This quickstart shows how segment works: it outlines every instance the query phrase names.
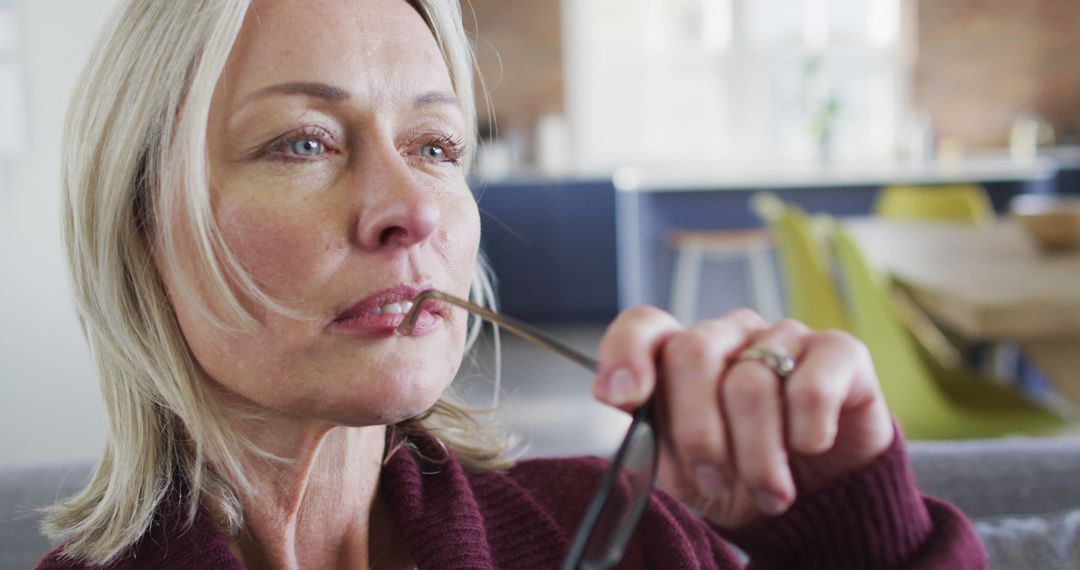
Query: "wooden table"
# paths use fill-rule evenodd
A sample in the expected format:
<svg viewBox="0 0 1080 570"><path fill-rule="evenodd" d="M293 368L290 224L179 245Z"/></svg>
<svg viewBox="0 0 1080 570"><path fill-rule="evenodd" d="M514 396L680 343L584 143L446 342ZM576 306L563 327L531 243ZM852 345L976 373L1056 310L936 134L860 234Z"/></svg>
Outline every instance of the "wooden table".
<svg viewBox="0 0 1080 570"><path fill-rule="evenodd" d="M911 290L917 302L934 318L946 326L971 337L1018 342L1025 353L1059 389L1075 403L1080 405L1080 251L1043 253L1014 219L1004 218L982 226L971 226L925 222L901 222L878 219L862 218L845 221L845 225L872 265L891 274Z"/></svg>

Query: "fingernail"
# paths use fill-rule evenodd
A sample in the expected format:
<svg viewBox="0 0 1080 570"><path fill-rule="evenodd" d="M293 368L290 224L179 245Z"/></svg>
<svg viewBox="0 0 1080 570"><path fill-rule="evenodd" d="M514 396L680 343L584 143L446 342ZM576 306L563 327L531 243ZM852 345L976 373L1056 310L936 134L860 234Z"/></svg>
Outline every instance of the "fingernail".
<svg viewBox="0 0 1080 570"><path fill-rule="evenodd" d="M636 392L636 381L633 374L627 369L623 368L619 368L613 372L609 379L608 396L612 404L621 405L625 403L633 397Z"/></svg>
<svg viewBox="0 0 1080 570"><path fill-rule="evenodd" d="M755 493L755 500L760 510L766 514L775 516L781 514L787 510L787 502L777 494L766 491L759 491Z"/></svg>
<svg viewBox="0 0 1080 570"><path fill-rule="evenodd" d="M731 483L731 478L724 469L714 465L701 465L695 468L695 477L699 491L708 496L720 496L727 492Z"/></svg>

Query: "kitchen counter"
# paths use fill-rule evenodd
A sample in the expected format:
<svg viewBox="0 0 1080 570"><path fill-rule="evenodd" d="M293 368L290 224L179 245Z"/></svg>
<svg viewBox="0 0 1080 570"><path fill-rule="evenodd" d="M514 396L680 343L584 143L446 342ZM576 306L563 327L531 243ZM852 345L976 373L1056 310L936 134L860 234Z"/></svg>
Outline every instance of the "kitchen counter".
<svg viewBox="0 0 1080 570"><path fill-rule="evenodd" d="M596 174L585 176L549 176L522 170L506 178L471 179L483 219L483 246L495 269L502 306L510 314L532 320L604 320L613 317L618 308L643 303L668 306L673 257L668 237L676 230L746 229L762 226L747 204L757 191L769 190L809 211L844 216L868 215L880 188L891 183L923 183L976 182L985 186L997 211L1005 211L1012 196L1022 192L1080 192L1080 147L1048 149L1033 160L1012 160L1004 151L984 153L949 162L900 163L896 162L781 165L733 165L729 168L678 167L621 169L612 176ZM712 294L701 298L700 316L713 315L748 302L741 267L714 263L707 268L702 283Z"/></svg>
<svg viewBox="0 0 1080 570"><path fill-rule="evenodd" d="M1005 213L1013 196L1023 193L1080 192L1080 148L1068 147L1048 150L1028 160L1014 159L1003 151L983 152L948 161L894 162L889 161L783 164L712 165L707 167L621 168L614 176L618 260L618 292L621 307L643 304L670 305L674 257L669 238L674 232L692 230L726 230L762 227L748 204L756 192L769 191L809 212L820 212L840 216L865 216L873 211L875 200L882 187L895 184L933 185L967 182L984 186L996 211ZM698 318L715 315L745 304L754 295L744 285L743 267L726 265L702 276Z"/></svg>
<svg viewBox="0 0 1080 570"><path fill-rule="evenodd" d="M1041 156L1024 160L1014 159L1002 153L990 153L951 160L901 161L860 161L829 163L758 163L744 164L649 167L623 167L612 176L616 189L623 192L704 191L833 187L878 187L894 184L943 184L963 182L1024 182L1049 180L1065 165L1080 164L1080 150L1072 152Z"/></svg>

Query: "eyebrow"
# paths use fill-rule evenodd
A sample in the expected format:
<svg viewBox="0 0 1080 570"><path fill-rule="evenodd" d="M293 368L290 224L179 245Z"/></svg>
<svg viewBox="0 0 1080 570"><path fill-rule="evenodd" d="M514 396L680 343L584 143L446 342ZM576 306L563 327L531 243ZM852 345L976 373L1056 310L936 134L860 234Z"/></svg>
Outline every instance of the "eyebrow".
<svg viewBox="0 0 1080 570"><path fill-rule="evenodd" d="M334 102L346 100L351 97L351 93L343 88L320 82L287 82L263 88L243 98L236 108L240 108L253 101L272 95L301 95L319 98ZM458 97L446 91L429 91L416 96L413 100L414 107L420 107L439 104L453 106L459 109L463 109L462 103Z"/></svg>
<svg viewBox="0 0 1080 570"><path fill-rule="evenodd" d="M459 98L451 93L444 91L429 91L421 94L415 97L413 102L415 107L419 107L436 104L441 104L454 106L460 110L464 108Z"/></svg>
<svg viewBox="0 0 1080 570"><path fill-rule="evenodd" d="M347 90L324 83L316 82L289 82L274 85L261 89L243 99L237 107L242 106L250 101L272 95L302 95L320 98L332 101L340 101L348 99L351 95Z"/></svg>

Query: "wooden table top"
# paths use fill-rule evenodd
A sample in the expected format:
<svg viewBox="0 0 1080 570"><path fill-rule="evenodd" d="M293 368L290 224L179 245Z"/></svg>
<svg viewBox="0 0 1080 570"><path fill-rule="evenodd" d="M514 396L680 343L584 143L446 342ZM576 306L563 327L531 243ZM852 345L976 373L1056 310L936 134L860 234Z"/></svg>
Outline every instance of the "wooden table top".
<svg viewBox="0 0 1080 570"><path fill-rule="evenodd" d="M1015 340L1062 338L1080 338L1080 251L1043 253L1015 220L1005 217L985 225L975 226L929 222L904 222L872 218L844 220L845 226L873 265L889 273L911 289L919 303L931 315L963 333L978 337Z"/></svg>

